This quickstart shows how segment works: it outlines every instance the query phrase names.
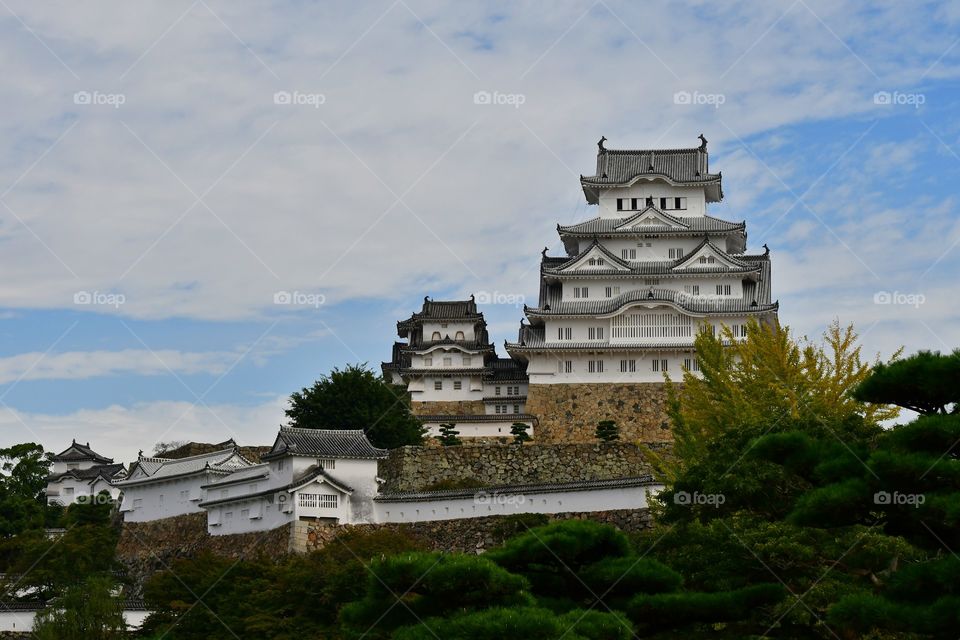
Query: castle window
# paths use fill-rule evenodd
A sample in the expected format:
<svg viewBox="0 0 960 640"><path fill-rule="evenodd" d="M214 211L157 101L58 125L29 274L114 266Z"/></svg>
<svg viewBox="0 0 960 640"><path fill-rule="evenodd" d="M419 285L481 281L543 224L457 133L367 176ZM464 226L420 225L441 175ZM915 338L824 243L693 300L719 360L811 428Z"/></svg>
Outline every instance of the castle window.
<svg viewBox="0 0 960 640"><path fill-rule="evenodd" d="M442 382L441 380L437 380L435 381L434 382L434 389L438 391L442 390Z"/></svg>
<svg viewBox="0 0 960 640"><path fill-rule="evenodd" d="M668 359L663 359L659 360L655 359L652 362L652 371L656 372L660 371L664 372L668 371Z"/></svg>
<svg viewBox="0 0 960 640"><path fill-rule="evenodd" d="M716 287L716 295L727 295L727 296L731 295L731 285L727 284L728 285L721 285L717 284Z"/></svg>
<svg viewBox="0 0 960 640"><path fill-rule="evenodd" d="M573 298L588 298L588 287L574 287L574 293Z"/></svg>
<svg viewBox="0 0 960 640"><path fill-rule="evenodd" d="M461 341L465 339L465 335L463 331L457 331L455 334L455 339L457 340L461 340Z"/></svg>
<svg viewBox="0 0 960 640"><path fill-rule="evenodd" d="M702 264L713 264L717 263L715 257L711 255L712 256L701 256L699 259L699 263Z"/></svg>
<svg viewBox="0 0 960 640"><path fill-rule="evenodd" d="M425 367L429 367L433 365L433 361L432 357L424 357L423 362L423 363Z"/></svg>
<svg viewBox="0 0 960 640"><path fill-rule="evenodd" d="M700 289L699 285L684 285L684 292L698 297L700 293Z"/></svg>
<svg viewBox="0 0 960 640"><path fill-rule="evenodd" d="M603 360L588 360L588 373L603 373Z"/></svg>
<svg viewBox="0 0 960 640"><path fill-rule="evenodd" d="M443 360L443 365L446 367L452 366L452 357L444 357Z"/></svg>
<svg viewBox="0 0 960 640"><path fill-rule="evenodd" d="M658 285L661 283L660 279L654 278L646 278L643 283L647 286L653 286Z"/></svg>
<svg viewBox="0 0 960 640"><path fill-rule="evenodd" d="M684 361L684 367L689 371L695 372L699 372L700 369L698 360L695 358L686 358Z"/></svg>
<svg viewBox="0 0 960 640"><path fill-rule="evenodd" d="M318 466L320 469L327 470L335 469L335 464L336 464L334 459L321 458L317 460Z"/></svg>
<svg viewBox="0 0 960 640"><path fill-rule="evenodd" d="M515 414L519 414L520 412L520 405L518 404L514 404L513 407L513 413Z"/></svg>
<svg viewBox="0 0 960 640"><path fill-rule="evenodd" d="M622 249L622 259L627 260L636 260L637 254L635 249Z"/></svg>
<svg viewBox="0 0 960 640"><path fill-rule="evenodd" d="M654 200L652 196L647 196L646 199L646 205L647 207L654 206Z"/></svg>
<svg viewBox="0 0 960 640"><path fill-rule="evenodd" d="M249 520L250 510L248 509L242 509L240 513L240 517L243 518L248 518Z"/></svg>
<svg viewBox="0 0 960 640"><path fill-rule="evenodd" d="M674 197L674 208L678 210L687 210L687 197Z"/></svg>
<svg viewBox="0 0 960 640"><path fill-rule="evenodd" d="M665 197L662 197L658 200L660 200L660 209L662 210L666 210L667 208L667 200L669 200Z"/></svg>
<svg viewBox="0 0 960 640"><path fill-rule="evenodd" d="M454 390L462 390L462 381L456 379L453 383Z"/></svg>
<svg viewBox="0 0 960 640"><path fill-rule="evenodd" d="M573 365L572 361L568 360L566 361L558 361L558 373L572 373L573 369Z"/></svg>
<svg viewBox="0 0 960 640"><path fill-rule="evenodd" d="M320 502L320 508L338 508L338 496L335 494L319 494Z"/></svg>
<svg viewBox="0 0 960 640"><path fill-rule="evenodd" d="M142 508L142 500L141 498L137 498L133 500L133 507L134 509L138 509Z"/></svg>
<svg viewBox="0 0 960 640"><path fill-rule="evenodd" d="M681 248L670 248L668 251L668 257L672 259L680 259L684 257L684 250Z"/></svg>
<svg viewBox="0 0 960 640"><path fill-rule="evenodd" d="M622 198L618 198L617 197L616 202L617 211L622 211L623 209L624 199Z"/></svg>
<svg viewBox="0 0 960 640"><path fill-rule="evenodd" d="M496 396L500 396L501 394L501 388L502 387L499 386L495 387L495 394Z"/></svg>
<svg viewBox="0 0 960 640"><path fill-rule="evenodd" d="M441 328L446 328L448 327L448 323L441 323Z"/></svg>
<svg viewBox="0 0 960 640"><path fill-rule="evenodd" d="M436 331L432 333L431 340L433 341L437 341L441 340L441 335L439 331Z"/></svg>
<svg viewBox="0 0 960 640"><path fill-rule="evenodd" d="M572 327L558 327L558 340L572 340Z"/></svg>
<svg viewBox="0 0 960 640"><path fill-rule="evenodd" d="M621 372L636 372L636 359L622 360L620 365L621 369Z"/></svg>
<svg viewBox="0 0 960 640"><path fill-rule="evenodd" d="M634 197L631 201L631 207L634 211L635 210L639 209L639 199Z"/></svg>
<svg viewBox="0 0 960 640"><path fill-rule="evenodd" d="M612 286L610 287L606 287L605 292L607 298L609 298L620 294L620 286Z"/></svg>
<svg viewBox="0 0 960 640"><path fill-rule="evenodd" d="M469 356L463 356L462 361L463 365L466 366L470 366L472 363L472 358Z"/></svg>
<svg viewBox="0 0 960 640"><path fill-rule="evenodd" d="M225 520L232 520L233 516L233 512L231 511L227 512L224 515Z"/></svg>

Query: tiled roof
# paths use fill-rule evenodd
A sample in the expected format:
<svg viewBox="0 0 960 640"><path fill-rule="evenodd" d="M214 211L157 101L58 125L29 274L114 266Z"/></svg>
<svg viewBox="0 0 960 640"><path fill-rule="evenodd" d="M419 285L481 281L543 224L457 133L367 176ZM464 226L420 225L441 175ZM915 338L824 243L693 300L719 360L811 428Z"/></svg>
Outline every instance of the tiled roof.
<svg viewBox="0 0 960 640"><path fill-rule="evenodd" d="M282 486L270 487L255 492L239 493L220 498L211 499L200 502L198 506L205 508L211 506L236 502L283 492L293 492L317 478L323 478L329 484L346 493L353 493L353 488L335 478L317 465L313 465L293 479L293 481ZM219 482L204 485L204 488L214 488L231 484L230 479L233 474Z"/></svg>
<svg viewBox="0 0 960 640"><path fill-rule="evenodd" d="M755 313L777 310L778 303L764 303L758 300L755 305L752 294L763 292L752 287L745 287L745 297L732 299L700 298L671 289L650 287L645 289L630 291L609 299L599 300L562 302L559 298L547 300L547 305L537 308L525 307L524 312L529 317L572 316L583 316L613 314L627 304L638 302L669 302L684 310L694 313L714 314L745 313ZM761 284L767 285L761 278Z"/></svg>
<svg viewBox="0 0 960 640"><path fill-rule="evenodd" d="M598 151L595 176L581 176L581 183L588 202L596 205L598 188L630 185L637 177L663 177L675 184L693 185L704 184L717 184L716 194L709 200L716 201L722 199L721 174L710 174L708 164L708 154L704 148L685 148L687 149L625 150L603 149Z"/></svg>
<svg viewBox="0 0 960 640"><path fill-rule="evenodd" d="M452 375L479 375L484 374L489 370L485 367L430 367L428 368L406 368L402 370L402 374L417 375L445 376Z"/></svg>
<svg viewBox="0 0 960 640"><path fill-rule="evenodd" d="M484 379L485 382L497 383L500 382L512 382L517 381L526 382L528 378L526 371L527 363L509 358L499 358L491 363L491 371Z"/></svg>
<svg viewBox="0 0 960 640"><path fill-rule="evenodd" d="M709 216L693 216L675 217L660 211L654 207L649 207L660 215L670 218L674 218L683 226L682 230L672 226L658 225L644 225L627 229L617 229L630 223L632 219L638 217L647 210L642 211L625 219L597 217L583 222L567 226L557 225L557 230L560 235L583 236L589 236L598 235L602 236L678 234L703 233L707 232L718 233L745 231L745 222L734 223Z"/></svg>
<svg viewBox="0 0 960 640"><path fill-rule="evenodd" d="M254 465L248 467L237 469L225 476L215 478L210 483L201 486L202 488L226 485L247 480L255 480L269 475L269 464L265 463Z"/></svg>
<svg viewBox="0 0 960 640"><path fill-rule="evenodd" d="M91 460L103 464L108 464L113 463L113 459L101 455L92 450L88 443L84 445L73 440L72 445L59 454L50 457L51 461L58 462Z"/></svg>
<svg viewBox="0 0 960 640"><path fill-rule="evenodd" d="M481 495L511 495L523 493L550 493L604 489L618 489L658 484L650 474L643 476L605 480L586 480L574 482L526 484L503 485L484 488L381 493L374 500L384 502L400 502L471 498Z"/></svg>
<svg viewBox="0 0 960 640"><path fill-rule="evenodd" d="M436 321L441 320L475 320L482 319L482 314L477 311L475 299L472 295L470 300L452 301L435 301L425 298L420 312L415 312L406 320L398 322L398 328L409 328L426 320Z"/></svg>
<svg viewBox="0 0 960 640"><path fill-rule="evenodd" d="M265 460L287 454L319 457L340 458L375 459L386 457L388 450L373 447L362 430L336 430L281 427L272 450L261 458Z"/></svg>
<svg viewBox="0 0 960 640"><path fill-rule="evenodd" d="M87 469L75 469L56 474L52 474L47 478L48 482L56 482L67 476L80 480L86 480L91 481L99 477L102 477L108 480L114 479L120 472L125 472L125 466L119 462L115 464L97 465Z"/></svg>
<svg viewBox="0 0 960 640"><path fill-rule="evenodd" d="M152 458L141 458L138 462L143 470L147 467L139 463L146 461L156 463L155 470L147 477L124 480L114 483L118 486L123 486L198 473L206 470L219 473L228 473L236 469L250 466L251 462L240 456L235 447L205 454L176 459Z"/></svg>

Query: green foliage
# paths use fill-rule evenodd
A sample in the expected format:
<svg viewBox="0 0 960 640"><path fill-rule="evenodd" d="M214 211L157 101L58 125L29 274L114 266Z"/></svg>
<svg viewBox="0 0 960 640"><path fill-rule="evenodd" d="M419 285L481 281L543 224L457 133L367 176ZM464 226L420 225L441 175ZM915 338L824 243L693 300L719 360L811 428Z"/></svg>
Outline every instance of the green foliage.
<svg viewBox="0 0 960 640"><path fill-rule="evenodd" d="M632 626L624 616L608 613L575 610L559 616L547 609L527 607L495 608L443 618L430 618L419 624L399 629L393 635L394 640L473 640L481 638L512 640L627 640L633 637Z"/></svg>
<svg viewBox="0 0 960 640"><path fill-rule="evenodd" d="M43 527L47 516L46 512L44 492L50 464L44 455L43 446L33 443L23 443L0 449L0 529L0 537L12 536L31 529L39 529Z"/></svg>
<svg viewBox="0 0 960 640"><path fill-rule="evenodd" d="M510 573L482 556L469 556L458 554L410 553L387 557L371 564L364 597L360 600L344 606L341 612L341 620L349 627L363 631L375 625L379 632L417 623L422 619L460 611L532 604L532 599L525 593L528 585L524 578ZM398 606L397 597L402 597L402 605Z"/></svg>
<svg viewBox="0 0 960 640"><path fill-rule="evenodd" d="M349 365L342 370L336 368L328 375L315 382L313 386L291 394L290 407L285 411L291 426L306 428L363 429L374 446L388 448L421 444L424 432L422 425L410 412L408 398L404 389L388 383L377 376L363 364Z"/></svg>
<svg viewBox="0 0 960 640"><path fill-rule="evenodd" d="M682 576L659 561L649 558L626 556L624 557L608 557L584 568L581 575L583 581L595 596L610 604L640 593L649 594L679 591L682 581Z"/></svg>
<svg viewBox="0 0 960 640"><path fill-rule="evenodd" d="M579 575L585 567L607 558L625 557L631 554L629 542L625 535L614 527L586 520L565 520L532 529L508 541L501 547L488 551L486 557L512 572L526 577L530 581L534 594L570 598L587 597L589 594Z"/></svg>
<svg viewBox="0 0 960 640"><path fill-rule="evenodd" d="M439 434L436 438L442 446L459 446L463 444L459 437L459 432L455 428L455 424L451 423L444 423L439 425Z"/></svg>
<svg viewBox="0 0 960 640"><path fill-rule="evenodd" d="M118 537L117 530L109 526L85 525L68 529L60 538L50 539L42 530L23 533L16 541L18 552L9 570L11 574L20 576L17 580L18 587L34 589L41 600L49 600L90 578L111 576L119 567L114 555Z"/></svg>
<svg viewBox="0 0 960 640"><path fill-rule="evenodd" d="M529 433L529 425L519 422L514 422L511 427L511 434L513 437L513 443L518 445L531 440Z"/></svg>
<svg viewBox="0 0 960 640"><path fill-rule="evenodd" d="M71 527L87 525L109 526L114 512L115 505L108 491L103 490L98 495L88 499L79 499L67 508L64 515L64 522L67 527ZM86 498L84 495L79 498Z"/></svg>
<svg viewBox="0 0 960 640"><path fill-rule="evenodd" d="M603 420L598 422L595 433L596 438L602 442L611 442L619 440L619 428L613 420Z"/></svg>
<svg viewBox="0 0 960 640"><path fill-rule="evenodd" d="M958 411L960 400L960 350L956 350L949 355L942 355L938 352L922 351L907 358L886 364L878 363L869 377L856 387L852 395L863 402L894 404L924 414L945 414L952 404L954 413Z"/></svg>
<svg viewBox="0 0 960 640"><path fill-rule="evenodd" d="M496 522L491 534L498 540L502 541L534 528L546 525L549 521L549 517L545 514L529 513L519 513L504 516Z"/></svg>
<svg viewBox="0 0 960 640"><path fill-rule="evenodd" d="M122 601L112 596L113 582L107 577L92 577L81 583L67 588L55 604L39 612L34 623L33 636L36 640L117 640L128 637L122 611Z"/></svg>
<svg viewBox="0 0 960 640"><path fill-rule="evenodd" d="M660 629L684 627L699 623L711 623L743 620L752 616L758 607L768 607L782 600L786 595L786 589L780 584L765 583L753 585L736 590L713 593L700 593L694 592L638 595L630 601L627 612L630 618L640 627L648 629Z"/></svg>

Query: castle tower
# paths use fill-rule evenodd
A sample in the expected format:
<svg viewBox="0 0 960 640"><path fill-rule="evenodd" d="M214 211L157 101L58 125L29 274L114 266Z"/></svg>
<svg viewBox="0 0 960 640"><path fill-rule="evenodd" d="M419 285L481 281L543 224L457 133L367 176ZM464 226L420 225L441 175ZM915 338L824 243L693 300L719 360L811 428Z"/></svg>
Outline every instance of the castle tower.
<svg viewBox="0 0 960 640"><path fill-rule="evenodd" d="M408 341L394 343L392 361L382 364L383 375L395 384L405 385L411 398L411 408L432 435L437 435L440 424L453 422L462 437L494 437L509 438L512 424L518 421L533 426L533 420L525 411L527 380L524 363L510 358L498 358L488 336L485 320L472 295L469 300L451 301L434 301L425 297L421 311L397 323L397 336Z"/></svg>
<svg viewBox="0 0 960 640"><path fill-rule="evenodd" d="M505 345L512 358L527 363L529 386L526 411L539 417L538 439L542 441L592 441L597 421L608 418L617 421L624 438L651 441L669 439L664 408L663 373L679 380L684 367L696 371L693 343L700 326L729 326L737 337L744 337L747 320L775 321L779 304L771 301L769 250L759 255L746 253L746 222L730 222L707 215L707 205L722 200L721 173L710 173L706 140L701 136L701 146L687 149L627 150L606 149L600 140L595 175L580 177L586 202L597 207L597 216L577 224L556 227L567 255L551 258L544 249L540 272L540 297L538 307L524 309L528 324L521 323L518 341Z"/></svg>

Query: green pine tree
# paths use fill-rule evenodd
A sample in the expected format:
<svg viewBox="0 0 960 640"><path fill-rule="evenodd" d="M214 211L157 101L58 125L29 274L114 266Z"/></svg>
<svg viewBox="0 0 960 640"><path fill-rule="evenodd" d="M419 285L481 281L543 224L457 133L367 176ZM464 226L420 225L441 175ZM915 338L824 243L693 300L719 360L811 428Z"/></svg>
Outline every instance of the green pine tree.
<svg viewBox="0 0 960 640"><path fill-rule="evenodd" d="M603 420L598 423L596 429L596 438L603 442L611 442L619 440L619 428L613 420Z"/></svg>
<svg viewBox="0 0 960 640"><path fill-rule="evenodd" d="M444 423L439 426L439 434L437 438L441 445L446 446L458 446L462 444L462 442L459 437L459 432L455 428L456 425L452 423Z"/></svg>
<svg viewBox="0 0 960 640"><path fill-rule="evenodd" d="M514 438L514 444L522 445L525 442L531 440L529 433L529 425L518 422L514 422L511 427L511 433Z"/></svg>

